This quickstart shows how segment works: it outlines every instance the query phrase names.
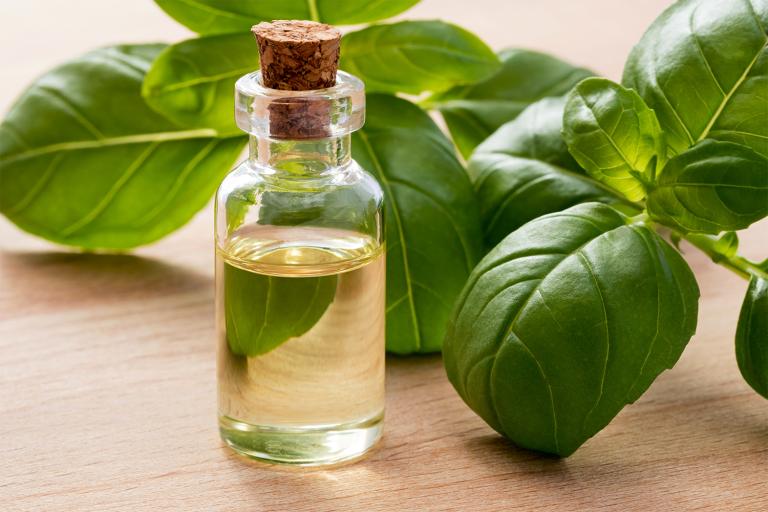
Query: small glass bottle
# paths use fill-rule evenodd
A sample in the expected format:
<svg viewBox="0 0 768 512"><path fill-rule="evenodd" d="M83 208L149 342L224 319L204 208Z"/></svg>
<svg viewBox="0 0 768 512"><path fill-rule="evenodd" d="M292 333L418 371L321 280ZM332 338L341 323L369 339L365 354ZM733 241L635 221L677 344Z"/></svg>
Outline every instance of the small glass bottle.
<svg viewBox="0 0 768 512"><path fill-rule="evenodd" d="M224 179L216 196L216 287L218 346L218 391L220 432L225 442L237 452L264 461L306 466L331 464L357 458L373 446L381 436L384 405L384 381L385 267L381 187L350 156L351 133L363 125L365 95L361 80L339 71L333 88L305 91L286 91L263 87L261 71L243 76L236 84L236 118L238 126L250 135L250 156Z"/></svg>

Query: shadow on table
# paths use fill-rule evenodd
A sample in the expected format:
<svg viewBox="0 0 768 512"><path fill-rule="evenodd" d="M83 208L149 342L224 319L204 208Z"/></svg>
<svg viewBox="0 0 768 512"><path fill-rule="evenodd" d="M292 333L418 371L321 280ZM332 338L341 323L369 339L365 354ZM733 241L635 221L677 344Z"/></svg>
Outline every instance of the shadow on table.
<svg viewBox="0 0 768 512"><path fill-rule="evenodd" d="M15 298L20 298L29 304L39 304L39 300L50 306L52 302L71 305L108 300L137 300L186 293L202 292L213 295L213 278L197 272L149 258L132 255L104 255L58 252L4 252L0 260L0 274L3 284L0 294L9 293Z"/></svg>
<svg viewBox="0 0 768 512"><path fill-rule="evenodd" d="M701 375L699 379L678 379L665 383L669 388L658 398L641 410L624 409L607 428L588 441L568 459L550 456L520 448L498 434L484 434L466 437L462 443L468 455L491 464L501 473L523 478L533 486L544 486L549 493L567 488L582 498L594 498L613 489L617 493L627 489L650 487L647 472L666 476L671 481L684 480L685 471L679 468L700 465L703 458L711 467L726 466L735 453L749 467L750 459L761 460L768 444L768 415L761 403L762 398L748 392L734 394L732 388L723 389L714 385L701 385L708 375Z"/></svg>

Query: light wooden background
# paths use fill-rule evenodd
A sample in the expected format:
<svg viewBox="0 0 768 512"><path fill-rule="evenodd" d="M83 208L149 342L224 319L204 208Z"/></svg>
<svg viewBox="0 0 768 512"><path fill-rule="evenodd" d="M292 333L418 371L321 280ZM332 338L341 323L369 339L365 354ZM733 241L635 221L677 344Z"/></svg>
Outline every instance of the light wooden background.
<svg viewBox="0 0 768 512"><path fill-rule="evenodd" d="M698 332L677 367L661 376L647 394L569 459L559 460L516 449L496 435L462 403L445 379L439 357L388 360L388 404L386 437L380 449L363 462L331 471L272 471L232 456L218 441L215 418L211 210L207 209L181 231L155 245L124 256L81 256L24 235L0 217L0 509L7 511L137 511L452 510L767 510L768 504L768 405L741 381L733 356L733 334L745 283L691 250L688 256L700 280L702 295ZM494 47L514 45L548 50L617 79L628 50L668 1L562 0L451 1L425 0L410 16L450 19L482 34ZM0 110L6 109L28 81L56 63L97 46L119 41L176 40L187 34L146 0L0 1ZM768 256L768 223L763 222L743 236L743 252L754 258Z"/></svg>

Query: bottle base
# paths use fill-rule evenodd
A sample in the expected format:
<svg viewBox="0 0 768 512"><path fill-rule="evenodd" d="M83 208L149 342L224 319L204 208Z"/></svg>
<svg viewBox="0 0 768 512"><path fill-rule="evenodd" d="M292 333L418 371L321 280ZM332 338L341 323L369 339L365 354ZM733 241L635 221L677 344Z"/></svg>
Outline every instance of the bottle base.
<svg viewBox="0 0 768 512"><path fill-rule="evenodd" d="M383 427L383 413L372 418L354 423L305 427L281 427L254 425L242 422L227 416L220 416L219 421L220 434L225 443L236 452L249 458L266 463L308 467L332 465L351 461L359 458L375 446L382 435Z"/></svg>

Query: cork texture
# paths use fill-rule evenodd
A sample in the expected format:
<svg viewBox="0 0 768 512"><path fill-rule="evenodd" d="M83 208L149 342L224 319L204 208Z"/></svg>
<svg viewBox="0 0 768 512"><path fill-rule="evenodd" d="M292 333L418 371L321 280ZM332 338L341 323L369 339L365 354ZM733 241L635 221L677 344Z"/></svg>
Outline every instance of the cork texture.
<svg viewBox="0 0 768 512"><path fill-rule="evenodd" d="M259 44L263 85L273 89L297 91L321 89L334 86L338 67L341 34L339 30L329 25L309 21L287 20L277 20L272 22L263 22L251 28Z"/></svg>
<svg viewBox="0 0 768 512"><path fill-rule="evenodd" d="M327 88L335 85L338 66L341 34L339 30L329 25L309 21L289 20L278 20L270 22L262 22L252 28L259 47L263 86L268 88L291 91L308 91ZM301 98L286 98L280 102L275 101L269 107L270 135L277 139L308 139L329 137L330 133L331 105L329 101L319 101Z"/></svg>

